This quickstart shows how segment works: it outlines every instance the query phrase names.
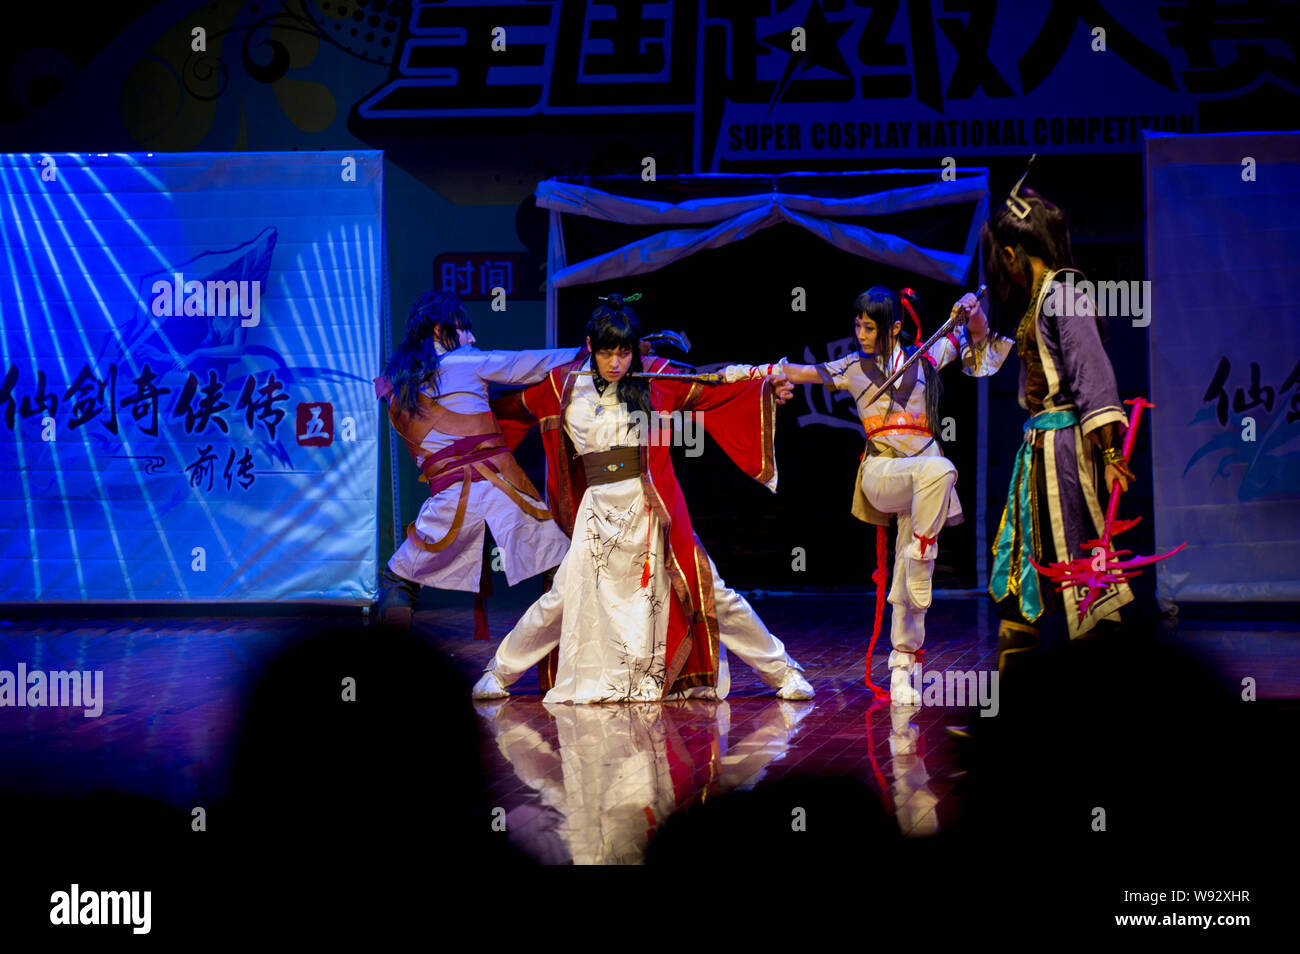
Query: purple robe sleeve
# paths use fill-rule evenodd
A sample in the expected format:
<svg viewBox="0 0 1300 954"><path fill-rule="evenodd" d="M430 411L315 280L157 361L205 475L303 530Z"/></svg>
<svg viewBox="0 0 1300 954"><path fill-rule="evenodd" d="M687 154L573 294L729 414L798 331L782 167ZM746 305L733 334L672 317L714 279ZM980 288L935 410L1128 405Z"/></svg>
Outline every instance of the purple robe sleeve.
<svg viewBox="0 0 1300 954"><path fill-rule="evenodd" d="M1119 399L1114 371L1101 341L1092 300L1082 289L1074 288L1074 308L1066 308L1055 318L1059 336L1063 375L1077 409L1080 429L1084 436L1107 423L1117 423L1123 431L1127 426L1127 419Z"/></svg>

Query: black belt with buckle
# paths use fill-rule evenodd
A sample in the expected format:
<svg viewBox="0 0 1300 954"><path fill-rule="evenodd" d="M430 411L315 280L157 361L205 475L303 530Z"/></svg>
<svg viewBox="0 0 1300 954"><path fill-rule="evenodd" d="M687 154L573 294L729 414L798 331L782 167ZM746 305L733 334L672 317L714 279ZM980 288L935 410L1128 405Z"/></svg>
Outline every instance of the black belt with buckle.
<svg viewBox="0 0 1300 954"><path fill-rule="evenodd" d="M586 475L588 485L611 483L639 476L641 471L639 446L618 447L605 451L581 455Z"/></svg>

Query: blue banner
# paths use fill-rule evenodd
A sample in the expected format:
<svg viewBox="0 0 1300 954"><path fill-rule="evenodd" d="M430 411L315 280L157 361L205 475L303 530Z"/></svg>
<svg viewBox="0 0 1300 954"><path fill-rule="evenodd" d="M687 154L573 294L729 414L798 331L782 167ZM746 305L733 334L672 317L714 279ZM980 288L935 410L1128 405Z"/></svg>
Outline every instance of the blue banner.
<svg viewBox="0 0 1300 954"><path fill-rule="evenodd" d="M1261 133L1240 135L1151 137L1146 147L1147 256L1152 295L1150 327L1151 428L1157 549L1162 552L1186 541L1189 547L1158 566L1158 595L1165 600L1222 601L1236 600L1289 601L1300 599L1300 343L1294 304L1300 300L1300 243L1295 242L1295 210L1300 204L1300 133Z"/></svg>
<svg viewBox="0 0 1300 954"><path fill-rule="evenodd" d="M378 370L384 279L382 153L352 152L222 154L0 154L0 237L5 275L0 281L0 541L0 601L368 601L374 597L377 561L378 415L371 379Z"/></svg>

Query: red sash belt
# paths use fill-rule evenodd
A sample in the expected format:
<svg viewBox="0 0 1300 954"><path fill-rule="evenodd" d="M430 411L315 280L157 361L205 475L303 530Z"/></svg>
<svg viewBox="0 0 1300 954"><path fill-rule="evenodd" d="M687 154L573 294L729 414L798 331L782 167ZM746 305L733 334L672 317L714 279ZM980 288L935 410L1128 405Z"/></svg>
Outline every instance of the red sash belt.
<svg viewBox="0 0 1300 954"><path fill-rule="evenodd" d="M480 434L459 438L443 449L427 457L421 465L422 475L421 482L428 483L430 494L434 495L462 480L466 467L472 471L471 481L486 479L472 464L483 460L493 473L499 473L499 469L490 459L499 455L507 445L502 434Z"/></svg>
<svg viewBox="0 0 1300 954"><path fill-rule="evenodd" d="M535 507L513 486L502 478L496 458L510 455L505 439L499 432L461 437L426 459L421 466L423 475L419 480L429 484L431 497L459 483L461 488L454 518L446 536L434 544L424 540L416 530L414 522L407 526L407 539L426 552L439 552L449 546L457 537L463 523L471 483L486 479L508 496L521 510L539 520L551 519L548 509Z"/></svg>

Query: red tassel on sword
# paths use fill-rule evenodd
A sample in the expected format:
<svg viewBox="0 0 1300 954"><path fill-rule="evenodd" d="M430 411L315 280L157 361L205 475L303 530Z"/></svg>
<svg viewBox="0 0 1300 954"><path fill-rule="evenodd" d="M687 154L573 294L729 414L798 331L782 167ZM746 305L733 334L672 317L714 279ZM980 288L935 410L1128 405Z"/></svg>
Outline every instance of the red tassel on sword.
<svg viewBox="0 0 1300 954"><path fill-rule="evenodd" d="M651 572L650 567L650 534L652 525L651 518L651 507L647 499L647 543L646 554L643 566L643 571L639 587L644 588L648 586Z"/></svg>

